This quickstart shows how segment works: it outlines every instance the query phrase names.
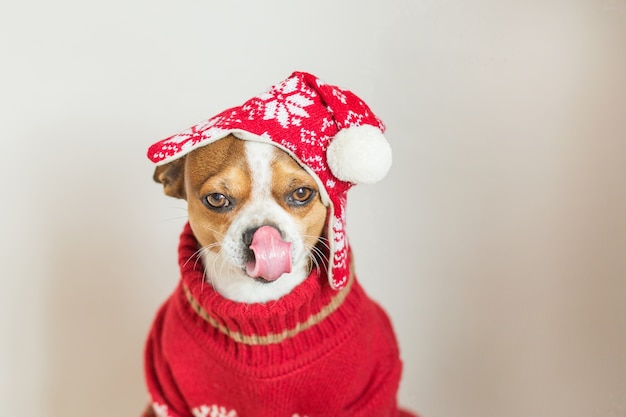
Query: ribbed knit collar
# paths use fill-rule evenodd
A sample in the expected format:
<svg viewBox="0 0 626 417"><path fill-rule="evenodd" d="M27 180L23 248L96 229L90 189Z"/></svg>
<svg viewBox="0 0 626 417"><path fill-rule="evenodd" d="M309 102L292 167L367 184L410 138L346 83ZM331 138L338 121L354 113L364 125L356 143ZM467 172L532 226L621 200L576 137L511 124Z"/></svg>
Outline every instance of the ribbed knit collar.
<svg viewBox="0 0 626 417"><path fill-rule="evenodd" d="M312 354L322 344L330 346L343 340L353 329L358 321L359 309L364 295L355 278L351 276L349 284L341 290L333 290L329 285L326 276L314 269L307 279L288 294L277 300L264 303L249 304L231 301L219 295L205 279L202 262L197 258L198 244L188 223L181 234L179 249L179 262L182 278L178 296L178 303L182 314L195 323L189 329L203 334L196 335L205 340L209 349L216 348L220 351L213 353L229 361L235 357L245 360L246 364L256 366L261 365L284 364L297 355L308 351Z"/></svg>

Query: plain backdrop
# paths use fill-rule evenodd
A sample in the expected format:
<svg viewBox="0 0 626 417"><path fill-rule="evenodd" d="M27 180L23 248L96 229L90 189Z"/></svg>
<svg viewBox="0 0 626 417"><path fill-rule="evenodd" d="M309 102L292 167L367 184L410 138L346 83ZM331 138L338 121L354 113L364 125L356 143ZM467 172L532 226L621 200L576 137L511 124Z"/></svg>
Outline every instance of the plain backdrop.
<svg viewBox="0 0 626 417"><path fill-rule="evenodd" d="M626 2L622 0L531 0L249 1L25 0L0 4L0 390L0 414L15 416L78 417L138 416L148 400L142 377L142 346L157 308L177 284L176 245L185 217L185 203L166 197L151 179L153 168L144 155L150 144L244 101L287 77L294 69L307 71L359 94L388 125L387 137L394 149L394 165L388 177L377 185L355 187L349 195L348 232L355 252L358 277L370 295L386 307L396 328L405 365L399 401L427 417L520 417L525 416L626 417Z"/></svg>

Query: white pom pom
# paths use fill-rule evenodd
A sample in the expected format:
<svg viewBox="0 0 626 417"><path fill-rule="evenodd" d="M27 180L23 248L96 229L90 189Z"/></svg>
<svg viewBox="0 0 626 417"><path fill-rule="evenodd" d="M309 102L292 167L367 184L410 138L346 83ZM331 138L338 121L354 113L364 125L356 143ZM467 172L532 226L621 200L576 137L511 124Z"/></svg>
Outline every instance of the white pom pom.
<svg viewBox="0 0 626 417"><path fill-rule="evenodd" d="M391 148L383 134L378 128L371 125L361 125L340 130L331 141L327 151L327 162L333 174L341 180L357 184L362 183L369 184L377 182L385 177L392 164L392 153Z"/></svg>

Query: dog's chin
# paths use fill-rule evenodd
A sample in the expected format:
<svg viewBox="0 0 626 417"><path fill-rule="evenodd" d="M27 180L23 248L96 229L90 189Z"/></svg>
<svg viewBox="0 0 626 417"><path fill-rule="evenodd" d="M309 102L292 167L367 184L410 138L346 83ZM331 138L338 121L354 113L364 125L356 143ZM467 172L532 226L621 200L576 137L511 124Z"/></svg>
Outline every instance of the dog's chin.
<svg viewBox="0 0 626 417"><path fill-rule="evenodd" d="M262 303L279 299L290 292L308 277L308 263L304 260L293 265L291 272L283 274L275 280L269 281L260 277L254 278L248 275L243 268L234 266L220 254L206 249L202 254L202 258L205 268L205 278L221 296L236 302L251 303Z"/></svg>

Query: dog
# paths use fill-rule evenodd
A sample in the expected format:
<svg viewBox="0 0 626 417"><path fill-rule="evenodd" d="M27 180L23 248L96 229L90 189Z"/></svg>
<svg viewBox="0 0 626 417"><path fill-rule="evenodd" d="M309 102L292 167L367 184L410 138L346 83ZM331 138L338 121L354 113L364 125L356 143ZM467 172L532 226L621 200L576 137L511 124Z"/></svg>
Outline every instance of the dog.
<svg viewBox="0 0 626 417"><path fill-rule="evenodd" d="M326 217L326 208L320 199L320 192L314 179L286 153L267 143L241 140L230 136L195 151L173 163L155 168L154 180L163 184L166 195L187 200L189 223L200 246L203 263L207 269L206 278L222 296L237 302L256 303L275 300L287 294L307 277L312 265L325 261L314 255L323 253L316 246L324 243L320 240Z"/></svg>
<svg viewBox="0 0 626 417"><path fill-rule="evenodd" d="M371 160L351 165L357 152L385 157L386 142L381 142L382 125L361 100L348 91L324 84L311 74L297 72L266 93L150 147L149 157L158 164L152 178L163 185L164 194L187 201L188 222L182 232L179 247L180 284L156 315L146 346L145 360L146 380L152 401L143 416L174 417L410 417L415 415L398 407L396 399L402 365L393 328L384 310L367 296L355 277L353 257L345 235L345 205L347 189L359 182L367 182L376 168ZM347 104L346 118L362 117L349 126L340 122L341 107ZM325 118L332 106L334 122Z"/></svg>

